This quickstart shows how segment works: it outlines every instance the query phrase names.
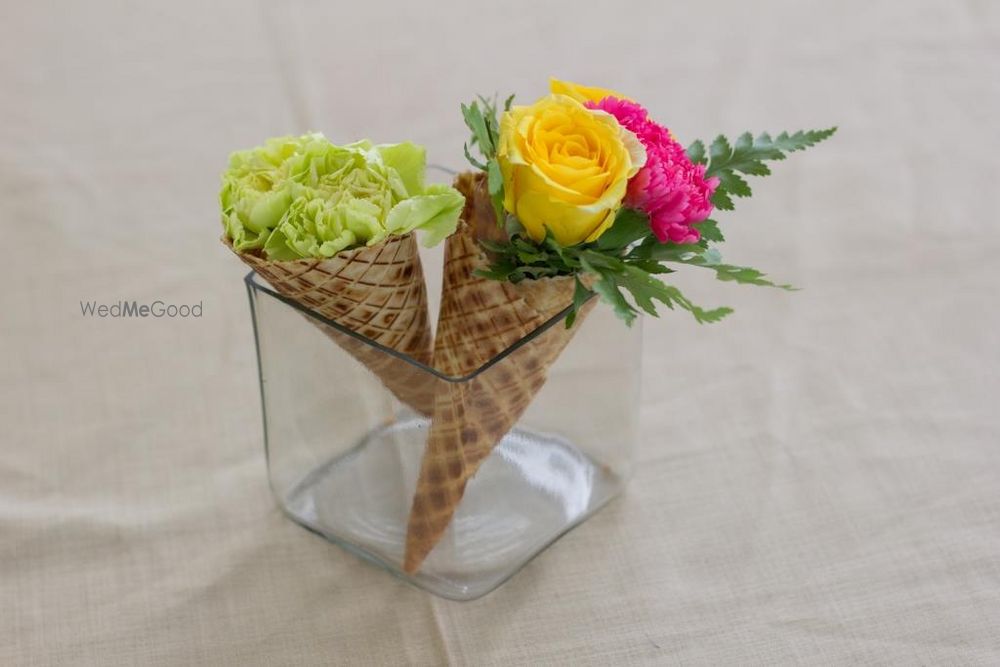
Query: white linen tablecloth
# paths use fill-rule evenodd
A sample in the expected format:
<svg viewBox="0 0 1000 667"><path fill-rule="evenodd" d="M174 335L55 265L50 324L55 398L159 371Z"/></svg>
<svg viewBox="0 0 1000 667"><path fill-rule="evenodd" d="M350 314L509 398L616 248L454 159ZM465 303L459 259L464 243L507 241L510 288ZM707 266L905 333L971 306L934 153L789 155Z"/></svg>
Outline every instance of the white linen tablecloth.
<svg viewBox="0 0 1000 667"><path fill-rule="evenodd" d="M3 259L0 388L0 665L268 664L1000 664L1000 335L997 198L1000 101L1000 4L988 1L892 2L619 3L9 2L0 11L0 212ZM427 145L432 161L461 167L465 132L457 106L475 93L517 91L524 101L543 93L549 75L617 88L641 100L684 141L714 133L841 126L834 141L777 165L773 178L753 181L756 198L723 215L728 260L758 266L805 289L793 294L717 283L693 270L677 282L705 305L730 304L737 313L722 325L700 326L677 312L646 324L640 468L627 494L550 549L494 594L465 605L435 599L331 546L283 518L267 491L253 341L240 265L218 242L217 179L230 151L278 134L320 129L334 139L413 140ZM203 302L200 320L105 320L81 316L80 300ZM439 251L426 256L433 285L440 278Z"/></svg>

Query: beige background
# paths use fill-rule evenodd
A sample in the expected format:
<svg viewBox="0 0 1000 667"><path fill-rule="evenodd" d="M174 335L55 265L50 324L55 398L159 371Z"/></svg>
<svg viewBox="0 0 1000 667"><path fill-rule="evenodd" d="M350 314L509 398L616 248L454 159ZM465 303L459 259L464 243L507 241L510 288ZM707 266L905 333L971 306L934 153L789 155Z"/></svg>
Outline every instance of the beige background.
<svg viewBox="0 0 1000 667"><path fill-rule="evenodd" d="M0 23L0 217L5 288L0 294L0 664L723 664L1000 664L1000 453L997 181L1000 134L1000 5L992 1L939 2L593 3L439 3L5 2ZM693 297L738 309L727 323L706 328L677 313L647 324L641 467L627 495L552 548L497 592L470 604L443 602L398 582L285 521L267 493L251 328L239 263L218 244L217 179L229 151L277 134L319 129L338 141L411 139L428 145L433 161L461 166L462 125L457 106L476 92L517 91L524 100L541 94L548 74L616 87L639 98L684 140L722 132L841 125L836 141L780 165L725 222L728 259L761 266L806 289L793 295L721 284L699 275L678 278ZM191 321L85 320L80 299L204 301L204 318Z"/></svg>

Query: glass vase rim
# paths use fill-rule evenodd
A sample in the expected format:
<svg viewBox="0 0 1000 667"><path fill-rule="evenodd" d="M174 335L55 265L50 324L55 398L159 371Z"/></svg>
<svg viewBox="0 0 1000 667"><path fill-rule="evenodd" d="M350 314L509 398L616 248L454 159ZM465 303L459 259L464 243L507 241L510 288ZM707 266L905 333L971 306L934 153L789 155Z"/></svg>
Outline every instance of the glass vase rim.
<svg viewBox="0 0 1000 667"><path fill-rule="evenodd" d="M430 365L417 360L406 354L377 342L370 338L320 314L277 292L253 270L245 274L244 281L251 299L251 307L257 310L252 298L254 292L261 292L274 298L320 324L328 326L340 333L411 365L446 382L459 384L469 382L499 363L521 348L529 344L553 327L562 323L574 307L571 303L527 334L469 373L461 375L453 375L445 373ZM584 303L598 296L592 292ZM258 322L253 318L255 334Z"/></svg>

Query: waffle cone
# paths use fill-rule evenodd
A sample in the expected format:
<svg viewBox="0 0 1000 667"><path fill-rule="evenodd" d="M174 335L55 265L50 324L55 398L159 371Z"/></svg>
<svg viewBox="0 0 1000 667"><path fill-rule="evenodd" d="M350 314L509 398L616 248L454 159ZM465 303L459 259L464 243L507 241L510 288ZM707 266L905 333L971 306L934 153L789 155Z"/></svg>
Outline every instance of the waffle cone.
<svg viewBox="0 0 1000 667"><path fill-rule="evenodd" d="M444 534L463 496L467 484L504 435L516 424L546 380L548 369L563 350L592 306L592 301L582 309L572 330L557 322L466 383L440 383L435 394L431 425L409 518L404 559L404 571L414 573ZM487 235L496 238L495 216L482 178L461 173L455 186L466 194L467 204L459 230L446 241L442 303L434 349L433 366L452 377L471 374L563 311L571 303L576 283L572 276L527 280L515 284L473 276L474 269L485 267L486 258L477 240Z"/></svg>
<svg viewBox="0 0 1000 667"><path fill-rule="evenodd" d="M393 237L373 247L364 247L340 253L328 259L302 259L287 261L270 261L256 254L234 252L281 295L316 313L376 342L426 364L431 362L432 345L423 272L416 243L412 234ZM422 414L431 414L434 393L425 380L419 368L326 325L317 322L318 326L343 349L367 368L401 401ZM231 243L224 237L223 242L232 249Z"/></svg>

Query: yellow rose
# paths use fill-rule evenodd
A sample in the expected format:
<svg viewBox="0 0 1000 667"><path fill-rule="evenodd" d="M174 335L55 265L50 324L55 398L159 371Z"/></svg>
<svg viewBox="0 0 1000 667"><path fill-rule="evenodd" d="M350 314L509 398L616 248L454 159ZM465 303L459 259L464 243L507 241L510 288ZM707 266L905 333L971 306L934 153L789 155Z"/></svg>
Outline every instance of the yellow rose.
<svg viewBox="0 0 1000 667"><path fill-rule="evenodd" d="M612 223L626 191L628 181L646 162L645 150L634 134L622 127L614 117L604 111L587 109L582 103L566 95L550 95L529 106L514 106L502 116L497 156L503 178L505 209L518 219L532 239L541 241L547 227L559 243L566 246L596 240Z"/></svg>
<svg viewBox="0 0 1000 667"><path fill-rule="evenodd" d="M553 94L560 94L569 96L582 103L590 101L594 102L598 102L609 96L628 100L629 98L613 90L598 87L586 86L570 82L560 80L550 77L550 92Z"/></svg>

